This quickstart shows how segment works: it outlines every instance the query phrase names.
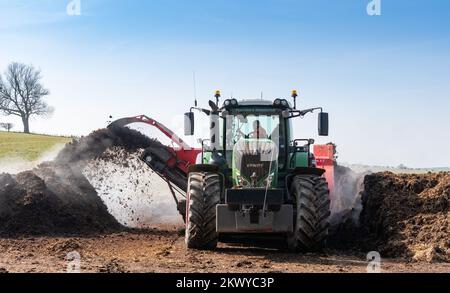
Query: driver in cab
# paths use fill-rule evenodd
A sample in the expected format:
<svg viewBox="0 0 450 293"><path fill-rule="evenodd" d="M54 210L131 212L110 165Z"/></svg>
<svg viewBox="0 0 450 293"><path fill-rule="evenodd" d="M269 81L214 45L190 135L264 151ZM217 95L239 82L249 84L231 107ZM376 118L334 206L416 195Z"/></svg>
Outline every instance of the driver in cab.
<svg viewBox="0 0 450 293"><path fill-rule="evenodd" d="M266 131L261 125L260 121L259 120L255 120L253 124L253 130L248 136L249 138L258 139L263 139L268 138L267 132Z"/></svg>

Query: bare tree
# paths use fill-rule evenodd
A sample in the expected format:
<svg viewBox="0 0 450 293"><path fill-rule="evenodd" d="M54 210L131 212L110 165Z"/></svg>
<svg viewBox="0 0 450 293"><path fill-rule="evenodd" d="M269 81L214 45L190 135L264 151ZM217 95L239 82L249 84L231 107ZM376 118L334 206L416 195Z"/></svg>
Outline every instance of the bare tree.
<svg viewBox="0 0 450 293"><path fill-rule="evenodd" d="M11 132L10 131L14 126L14 124L10 123L0 123L0 128L2 128L6 130L7 132Z"/></svg>
<svg viewBox="0 0 450 293"><path fill-rule="evenodd" d="M3 79L0 74L0 111L7 115L13 115L21 117L23 124L25 133L30 133L29 122L30 116L47 116L54 110L46 104L43 100L45 96L49 95L49 91L42 86L41 81L42 78L40 70L35 69L32 65L27 65L19 63L13 63L8 66Z"/></svg>

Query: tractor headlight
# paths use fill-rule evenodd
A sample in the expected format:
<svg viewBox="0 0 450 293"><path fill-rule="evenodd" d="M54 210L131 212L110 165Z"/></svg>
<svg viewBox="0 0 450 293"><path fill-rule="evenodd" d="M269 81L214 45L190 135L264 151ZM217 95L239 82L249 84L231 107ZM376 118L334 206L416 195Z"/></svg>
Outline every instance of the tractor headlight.
<svg viewBox="0 0 450 293"><path fill-rule="evenodd" d="M231 100L225 100L224 102L224 106L227 107L231 105Z"/></svg>
<svg viewBox="0 0 450 293"><path fill-rule="evenodd" d="M237 175L238 186L239 185L243 187L248 187L250 184L246 179L239 175Z"/></svg>
<svg viewBox="0 0 450 293"><path fill-rule="evenodd" d="M274 106L277 107L282 107L289 108L289 102L287 100L283 99L276 99L274 102Z"/></svg>
<svg viewBox="0 0 450 293"><path fill-rule="evenodd" d="M271 187L273 181L274 175L274 173L270 173L272 174L268 176L265 180L265 182L266 186Z"/></svg>
<svg viewBox="0 0 450 293"><path fill-rule="evenodd" d="M232 99L231 101L231 105L234 106L238 106L238 101L236 99Z"/></svg>

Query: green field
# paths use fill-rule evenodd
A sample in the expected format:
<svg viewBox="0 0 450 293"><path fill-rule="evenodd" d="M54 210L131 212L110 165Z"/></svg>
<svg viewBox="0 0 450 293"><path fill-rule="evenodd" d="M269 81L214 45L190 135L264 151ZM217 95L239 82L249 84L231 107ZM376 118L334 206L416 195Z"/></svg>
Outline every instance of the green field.
<svg viewBox="0 0 450 293"><path fill-rule="evenodd" d="M0 132L0 159L9 158L13 159L18 158L28 161L33 161L37 159L47 152L52 150L56 146L65 144L73 139L66 137L51 136L43 135L31 134Z"/></svg>

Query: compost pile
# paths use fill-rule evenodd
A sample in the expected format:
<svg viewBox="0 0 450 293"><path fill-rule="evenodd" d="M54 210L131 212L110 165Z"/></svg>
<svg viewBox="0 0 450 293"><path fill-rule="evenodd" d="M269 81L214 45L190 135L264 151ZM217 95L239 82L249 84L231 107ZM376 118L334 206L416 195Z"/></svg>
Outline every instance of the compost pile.
<svg viewBox="0 0 450 293"><path fill-rule="evenodd" d="M389 172L385 172L366 176L362 195L363 209L360 219L360 223L375 242L376 246L383 255L394 257L404 257L417 260L436 261L450 261L450 173L435 173L406 175L402 174L396 175Z"/></svg>
<svg viewBox="0 0 450 293"><path fill-rule="evenodd" d="M105 205L95 190L83 174L82 169L89 161L99 156L114 145L130 152L145 148L158 143L136 131L126 128L111 128L96 131L89 135L69 144L61 151L53 162L44 163L32 170L13 175L7 174L0 174L0 235L41 235L101 233L121 229L122 227L108 211Z"/></svg>
<svg viewBox="0 0 450 293"><path fill-rule="evenodd" d="M404 174L394 174L389 172L365 175L364 186L361 197L363 207L358 224L348 221L343 221L331 237L331 245L338 248L351 247L364 251L375 250L380 252L383 257L402 257L410 260L434 262L450 262L450 173Z"/></svg>

